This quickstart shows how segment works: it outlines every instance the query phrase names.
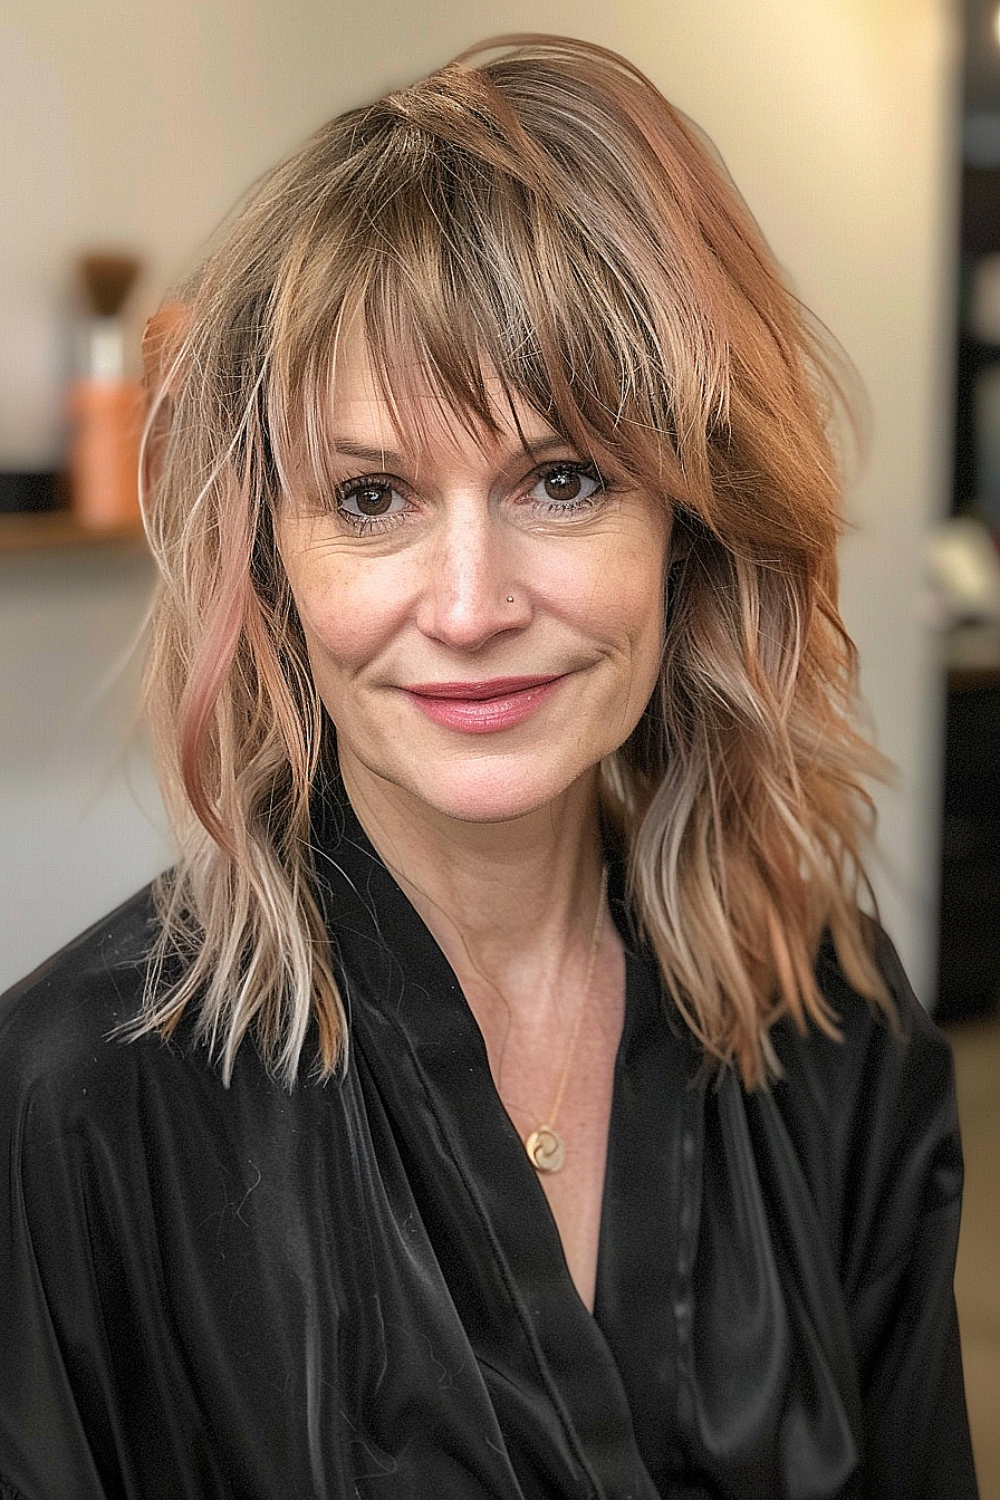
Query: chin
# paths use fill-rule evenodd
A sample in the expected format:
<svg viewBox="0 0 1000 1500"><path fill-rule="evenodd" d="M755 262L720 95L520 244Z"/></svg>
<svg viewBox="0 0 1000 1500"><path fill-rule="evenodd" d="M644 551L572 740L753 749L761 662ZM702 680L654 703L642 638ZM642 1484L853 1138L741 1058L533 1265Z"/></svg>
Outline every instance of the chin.
<svg viewBox="0 0 1000 1500"><path fill-rule="evenodd" d="M558 797L558 793L553 796L534 797L514 796L503 797L470 795L441 802L438 809L441 814L460 823L498 826L530 817L550 807Z"/></svg>
<svg viewBox="0 0 1000 1500"><path fill-rule="evenodd" d="M560 775L550 764L540 775L538 766L526 767L501 758L494 762L479 760L463 765L438 764L427 768L427 774L415 774L410 767L401 774L386 767L368 767L390 792L402 796L416 808L465 824L497 825L532 816L550 807L582 782L597 775L597 766L573 766Z"/></svg>
<svg viewBox="0 0 1000 1500"><path fill-rule="evenodd" d="M478 778L464 778L450 783L447 777L439 779L432 788L413 788L412 794L440 815L465 823L496 825L528 817L549 807L563 796L569 787L565 782L526 783L525 779L500 770L499 774Z"/></svg>

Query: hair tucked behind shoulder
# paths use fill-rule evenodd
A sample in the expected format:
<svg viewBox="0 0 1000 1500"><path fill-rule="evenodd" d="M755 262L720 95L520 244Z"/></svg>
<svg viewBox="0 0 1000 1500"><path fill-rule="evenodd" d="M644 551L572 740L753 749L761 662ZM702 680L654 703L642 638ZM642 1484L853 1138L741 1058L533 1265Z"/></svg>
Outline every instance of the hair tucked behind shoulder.
<svg viewBox="0 0 1000 1500"><path fill-rule="evenodd" d="M247 1032L287 1083L296 1077L310 1020L318 1021L320 1073L336 1066L346 1029L311 871L310 796L329 727L324 721L274 537L274 516L290 494L330 492L327 414L342 330L359 319L379 377L405 434L414 382L431 387L458 420L496 426L488 387L530 405L575 446L630 477L675 513L661 681L635 733L602 767L605 807L628 847L630 897L672 993L707 1052L757 1086L769 1075L768 1027L780 1014L834 1028L812 970L822 934L829 929L848 978L864 993L885 999L858 906L871 805L862 781L880 762L853 727L856 659L835 606L841 482L831 434L840 399L829 359L732 186L687 120L628 62L599 47L554 37L502 37L405 90L336 119L256 187L182 297L179 331L159 351L160 381L148 438L147 526L162 572L148 673L148 701L181 858L158 890L162 922L139 1029L170 1033L189 1006L227 1074Z"/></svg>

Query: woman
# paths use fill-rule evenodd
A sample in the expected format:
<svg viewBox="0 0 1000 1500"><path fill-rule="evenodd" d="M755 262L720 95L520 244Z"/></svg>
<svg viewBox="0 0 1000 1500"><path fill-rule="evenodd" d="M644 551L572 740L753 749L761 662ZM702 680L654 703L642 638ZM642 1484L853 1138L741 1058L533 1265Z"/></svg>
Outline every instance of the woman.
<svg viewBox="0 0 1000 1500"><path fill-rule="evenodd" d="M9 1172L3 1255L0 1474L26 1500L115 1496L814 1497L974 1495L951 1282L962 1175L947 1050L914 1001L888 944L858 911L871 753L851 726L855 661L835 606L839 484L829 431L836 393L820 348L735 194L688 124L621 58L580 42L524 38L335 120L261 184L234 220L153 349L160 387L149 439L149 530L163 574L149 672L151 707L181 854L176 869L27 980L1 1011Z"/></svg>

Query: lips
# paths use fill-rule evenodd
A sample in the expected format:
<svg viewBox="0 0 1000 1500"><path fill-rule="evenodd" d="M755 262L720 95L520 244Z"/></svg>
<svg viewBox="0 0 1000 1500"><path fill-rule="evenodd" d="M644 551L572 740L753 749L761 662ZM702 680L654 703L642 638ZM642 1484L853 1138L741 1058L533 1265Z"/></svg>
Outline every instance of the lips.
<svg viewBox="0 0 1000 1500"><path fill-rule="evenodd" d="M467 733L481 734L496 733L522 723L546 702L563 679L562 674L512 677L468 682L436 682L413 685L404 690L415 706L429 718L442 726Z"/></svg>

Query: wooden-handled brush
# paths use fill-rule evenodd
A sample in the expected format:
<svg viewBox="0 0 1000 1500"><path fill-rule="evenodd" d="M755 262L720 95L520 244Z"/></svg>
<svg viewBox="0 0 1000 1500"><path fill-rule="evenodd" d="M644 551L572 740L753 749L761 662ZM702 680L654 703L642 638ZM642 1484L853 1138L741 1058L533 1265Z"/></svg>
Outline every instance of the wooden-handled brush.
<svg viewBox="0 0 1000 1500"><path fill-rule="evenodd" d="M140 263L135 256L119 253L88 253L81 257L80 268L93 315L88 330L84 362L86 378L120 380L124 374L124 337L121 319L121 311L138 274Z"/></svg>

